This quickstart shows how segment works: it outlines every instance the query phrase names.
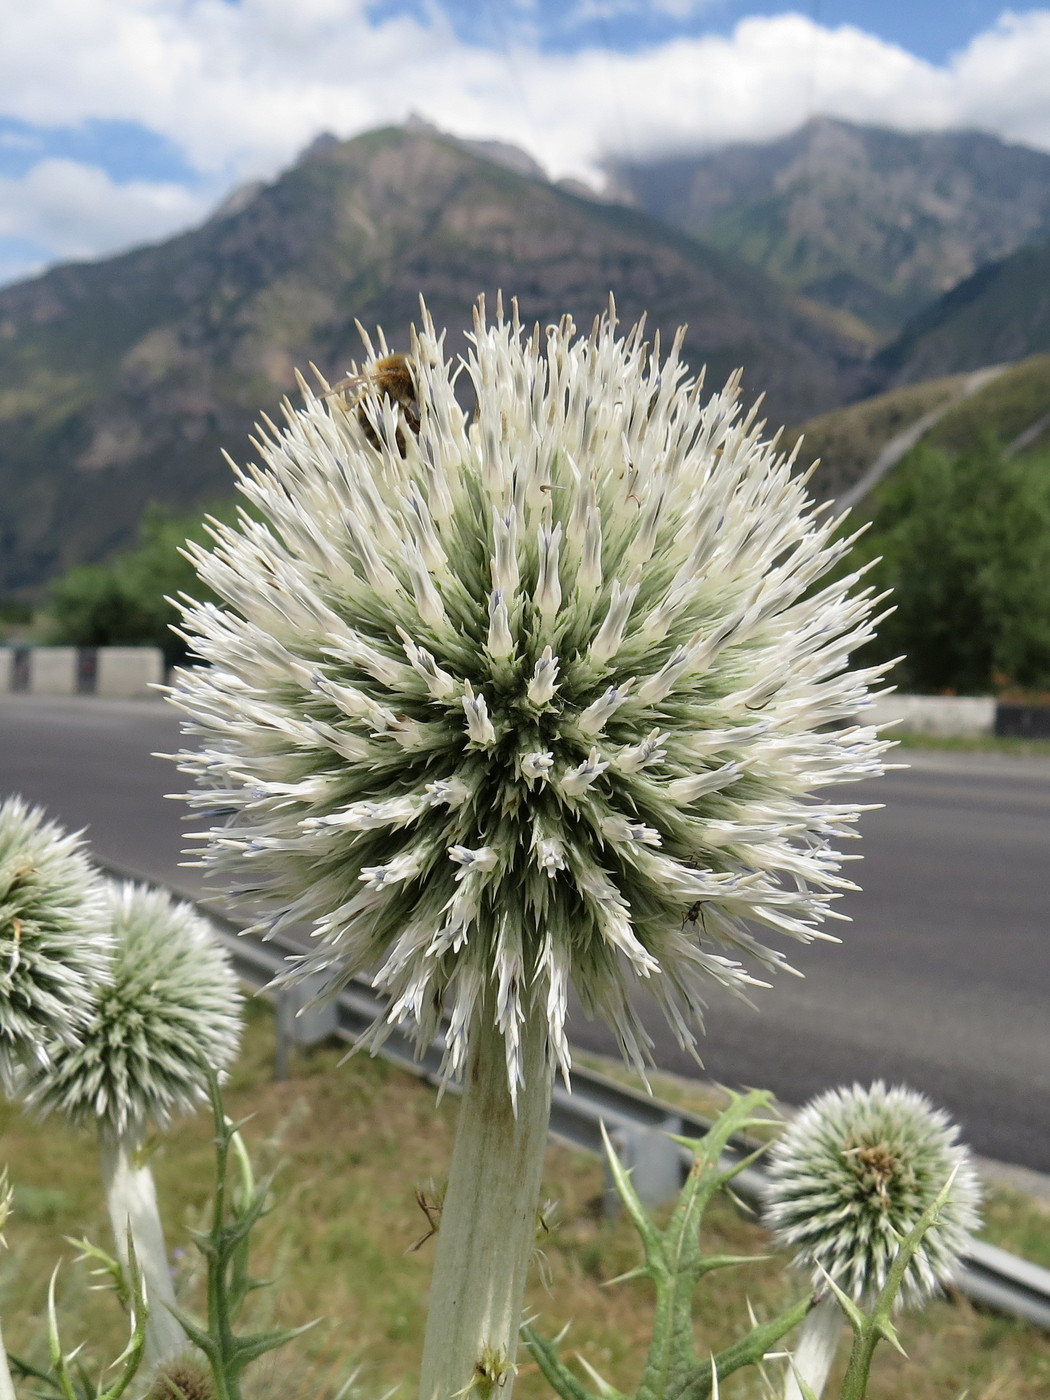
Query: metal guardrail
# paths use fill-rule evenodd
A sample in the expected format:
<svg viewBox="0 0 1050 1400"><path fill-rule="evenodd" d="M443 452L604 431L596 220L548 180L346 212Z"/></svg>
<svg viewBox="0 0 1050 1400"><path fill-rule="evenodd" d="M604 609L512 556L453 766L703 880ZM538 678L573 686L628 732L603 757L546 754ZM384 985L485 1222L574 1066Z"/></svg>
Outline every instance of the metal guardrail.
<svg viewBox="0 0 1050 1400"><path fill-rule="evenodd" d="M711 1124L704 1118L628 1088L597 1072L574 1067L572 1093L559 1082L554 1085L550 1135L576 1148L604 1156L600 1125L604 1124L643 1198L655 1203L676 1193L691 1160L688 1151L668 1137L702 1138ZM954 1287L977 1305L1019 1318L1050 1332L1050 1270L980 1240L974 1240ZM308 1045L332 1033L350 1042L360 1037L380 1012L384 1002L362 981L354 981L314 1018L307 1005L310 992L292 990L277 992L279 1059L287 1054L287 1040ZM267 942L242 934L246 924L235 921L209 901L196 901L198 909L214 924L241 980L262 989L286 966L286 955L302 954L302 947L282 938ZM395 1029L383 1044L382 1056L428 1082L439 1083L442 1048L437 1039L420 1058L408 1037ZM734 1179L734 1193L750 1207L760 1204L765 1176L760 1166L751 1164ZM733 1141L724 1160L727 1167L754 1149L755 1143ZM111 867L112 874L128 874Z"/></svg>

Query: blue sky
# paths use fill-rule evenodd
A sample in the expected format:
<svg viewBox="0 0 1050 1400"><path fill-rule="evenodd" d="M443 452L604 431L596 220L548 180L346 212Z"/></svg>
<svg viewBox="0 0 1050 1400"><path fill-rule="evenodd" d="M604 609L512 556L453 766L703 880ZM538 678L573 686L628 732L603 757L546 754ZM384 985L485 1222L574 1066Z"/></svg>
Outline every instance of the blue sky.
<svg viewBox="0 0 1050 1400"><path fill-rule="evenodd" d="M829 26L853 25L935 63L941 63L976 34L992 25L1007 6L987 0L884 0L802 0L794 7L774 0L630 0L594 0L589 5L556 0L443 0L440 6L463 41L500 48L518 38L534 42L545 52L574 52L587 46L632 52L644 44L661 43L680 35L729 34L740 19L749 15L777 15L793 9ZM423 19L432 7L427 0L385 0L372 6L372 14L407 14Z"/></svg>
<svg viewBox="0 0 1050 1400"><path fill-rule="evenodd" d="M175 141L152 130L140 122L86 118L75 126L62 125L53 127L32 124L10 116L0 115L0 174L23 178L45 155L100 166L116 179L144 178L192 182L196 177L193 167L187 162Z"/></svg>
<svg viewBox="0 0 1050 1400"><path fill-rule="evenodd" d="M973 127L1050 150L1050 6L1002 6L986 0L807 0L793 7L773 0L35 0L31 6L6 6L0 43L0 282L16 280L61 259L94 257L168 235L198 221L235 185L275 176L322 129L343 137L417 112L451 133L510 140L526 148L555 176L573 175L600 187L603 157L624 152L635 156L780 136L816 113L913 130Z"/></svg>

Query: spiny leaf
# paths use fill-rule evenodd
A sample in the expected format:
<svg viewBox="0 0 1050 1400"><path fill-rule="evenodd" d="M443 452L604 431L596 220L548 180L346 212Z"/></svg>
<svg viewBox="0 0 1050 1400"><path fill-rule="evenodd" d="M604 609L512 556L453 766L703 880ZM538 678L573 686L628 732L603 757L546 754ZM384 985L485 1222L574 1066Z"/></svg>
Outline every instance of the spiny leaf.
<svg viewBox="0 0 1050 1400"><path fill-rule="evenodd" d="M99 1266L91 1270L92 1276L108 1278L110 1286L116 1294L123 1307L130 1303L131 1291L122 1263L85 1238L79 1239L66 1236L64 1240L78 1250L76 1263L91 1261Z"/></svg>
<svg viewBox="0 0 1050 1400"><path fill-rule="evenodd" d="M884 1339L888 1341L901 1356L907 1359L907 1353L903 1347L893 1323L887 1318L879 1318L876 1324L879 1332Z"/></svg>
<svg viewBox="0 0 1050 1400"><path fill-rule="evenodd" d="M293 1329L250 1335L236 1339L234 1351L238 1369L245 1367L252 1361L269 1351L279 1348L315 1327L321 1319L314 1319Z"/></svg>
<svg viewBox="0 0 1050 1400"><path fill-rule="evenodd" d="M210 1358L218 1355L219 1348L217 1342L210 1336L208 1332L200 1327L180 1309L171 1309L173 1315L182 1327L190 1341Z"/></svg>
<svg viewBox="0 0 1050 1400"><path fill-rule="evenodd" d="M740 1159L722 1172L719 1181L719 1185L724 1188L731 1181L749 1167L753 1165L764 1155L768 1152L770 1144L762 1144L749 1154Z"/></svg>
<svg viewBox="0 0 1050 1400"><path fill-rule="evenodd" d="M733 1255L711 1256L704 1255L699 1262L701 1275L723 1268L751 1264L768 1260L771 1256L765 1255L731 1256Z"/></svg>
<svg viewBox="0 0 1050 1400"><path fill-rule="evenodd" d="M868 1328L869 1320L856 1304L835 1281L822 1265L817 1265L818 1271L824 1283L834 1295L840 1304L852 1328L857 1335L863 1334Z"/></svg>
<svg viewBox="0 0 1050 1400"><path fill-rule="evenodd" d="M530 1325L522 1328L522 1336L529 1350L548 1382L564 1400L600 1400L587 1390L564 1364L554 1349L540 1337Z"/></svg>
<svg viewBox="0 0 1050 1400"><path fill-rule="evenodd" d="M604 1288L639 1279L653 1279L655 1275L648 1265L643 1263L626 1272L604 1281L601 1286Z"/></svg>
<svg viewBox="0 0 1050 1400"><path fill-rule="evenodd" d="M598 1389L598 1394L605 1400L627 1400L626 1396L604 1379L581 1353L576 1353L576 1359L578 1363L587 1373Z"/></svg>
<svg viewBox="0 0 1050 1400"><path fill-rule="evenodd" d="M724 1378L743 1366L757 1363L774 1344L805 1319L813 1304L813 1295L806 1295L769 1322L754 1326L751 1332L716 1355L713 1362L705 1361L695 1366L686 1382L677 1390L667 1392L662 1400L706 1400L710 1396L714 1376Z"/></svg>
<svg viewBox="0 0 1050 1400"><path fill-rule="evenodd" d="M789 1355L788 1360L790 1369L803 1400L820 1400L805 1380L796 1363L794 1357Z"/></svg>
<svg viewBox="0 0 1050 1400"><path fill-rule="evenodd" d="M629 1175L622 1165L611 1142L603 1121L600 1128L609 1166L613 1181L626 1209L645 1244L647 1257L654 1258L659 1256L660 1234L646 1212L630 1180Z"/></svg>
<svg viewBox="0 0 1050 1400"><path fill-rule="evenodd" d="M673 1135L674 1139L686 1147L703 1164L717 1165L732 1138L744 1132L748 1127L768 1126L768 1120L751 1117L754 1109L767 1106L772 1102L772 1095L766 1091L752 1090L742 1096L730 1090L725 1090L731 1102L721 1112L703 1137L696 1139Z"/></svg>

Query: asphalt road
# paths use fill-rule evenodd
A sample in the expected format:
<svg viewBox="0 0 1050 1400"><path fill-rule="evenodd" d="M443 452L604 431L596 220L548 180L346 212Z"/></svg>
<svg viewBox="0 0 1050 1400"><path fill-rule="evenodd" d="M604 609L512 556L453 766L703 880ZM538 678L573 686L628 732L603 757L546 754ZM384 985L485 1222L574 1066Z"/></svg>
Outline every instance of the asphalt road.
<svg viewBox="0 0 1050 1400"><path fill-rule="evenodd" d="M727 1084L762 1085L790 1104L832 1084L883 1077L924 1090L962 1122L968 1141L984 1155L1048 1172L1050 1163L1050 762L985 755L909 751L910 769L853 790L864 800L887 804L861 819L863 861L849 872L864 889L841 904L854 923L841 926L842 946L816 944L792 954L805 979L782 977L774 989L757 993L758 1013L720 994L711 998L704 1049L705 1074ZM185 842L181 804L163 799L185 783L171 763L148 755L180 747L177 715L161 703L0 696L0 792L22 792L71 827L85 827L98 857L192 894L200 891L198 872L177 865ZM661 1066L684 1073L699 1072L651 1017ZM604 1032L577 1017L572 1037L579 1045L611 1050Z"/></svg>

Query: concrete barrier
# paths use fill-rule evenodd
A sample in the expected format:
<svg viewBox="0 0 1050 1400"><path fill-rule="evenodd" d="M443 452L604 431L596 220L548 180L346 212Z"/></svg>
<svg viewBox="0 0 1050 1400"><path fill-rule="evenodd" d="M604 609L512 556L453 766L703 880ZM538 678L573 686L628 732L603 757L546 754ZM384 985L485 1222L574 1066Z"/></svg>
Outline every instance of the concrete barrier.
<svg viewBox="0 0 1050 1400"><path fill-rule="evenodd" d="M19 646L0 648L0 692L23 692L41 695L95 694L112 698L149 698L155 695L150 685L164 681L164 664L161 649L153 647L74 647Z"/></svg>
<svg viewBox="0 0 1050 1400"><path fill-rule="evenodd" d="M142 698L154 696L151 685L162 683L164 679L163 654L159 648L147 647L102 647L97 649L97 663L95 683L95 693L101 696L120 698Z"/></svg>
<svg viewBox="0 0 1050 1400"><path fill-rule="evenodd" d="M72 695L78 692L78 649L74 647L32 647L29 653L29 676L28 689L31 693L41 695Z"/></svg>
<svg viewBox="0 0 1050 1400"><path fill-rule="evenodd" d="M896 728L908 733L966 737L992 734L995 730L996 702L995 697L937 696L894 694L875 701L871 709L864 712L864 717L878 723L897 721Z"/></svg>
<svg viewBox="0 0 1050 1400"><path fill-rule="evenodd" d="M71 695L77 693L92 694L112 698L148 698L157 694L150 686L164 681L163 654L158 647L4 647L0 649L0 692L19 690L37 694ZM996 698L894 694L876 701L862 716L866 722L884 723L897 720L897 728L910 733L950 736L976 736L996 733Z"/></svg>

